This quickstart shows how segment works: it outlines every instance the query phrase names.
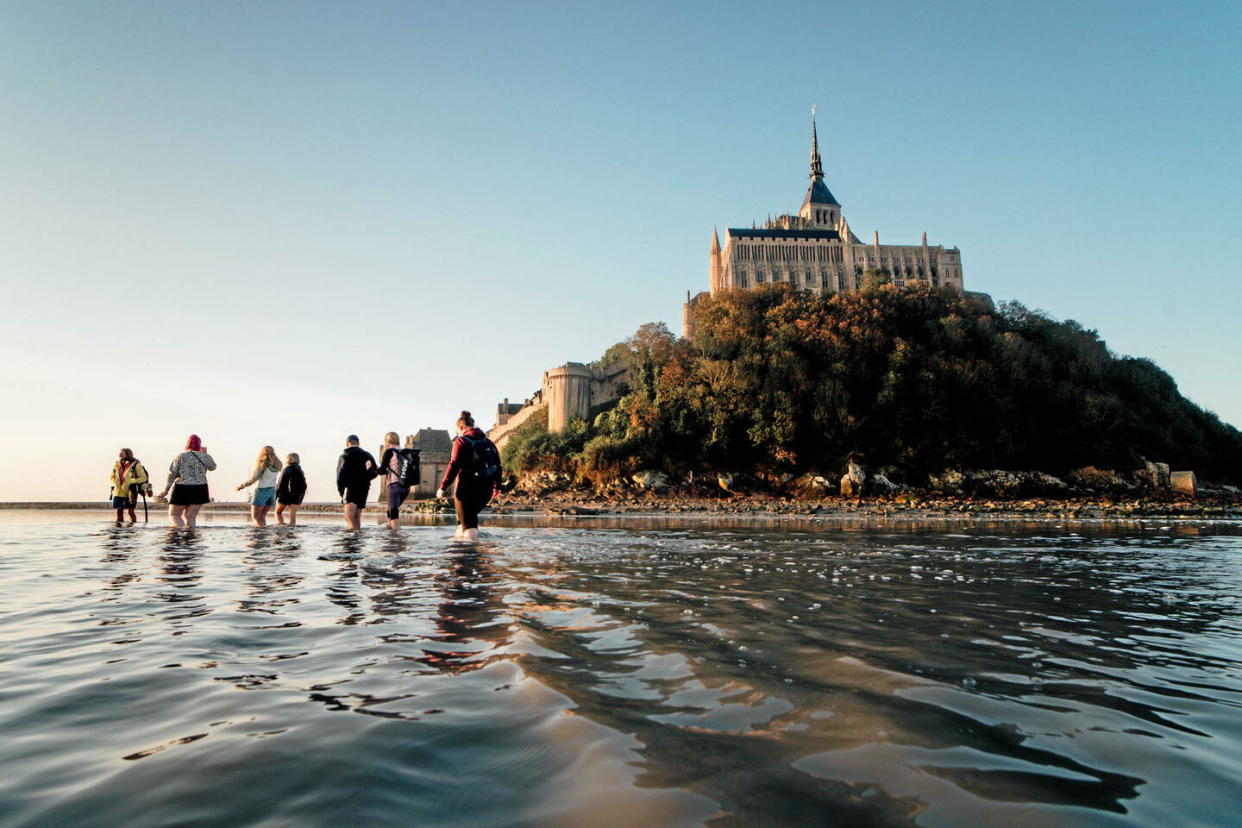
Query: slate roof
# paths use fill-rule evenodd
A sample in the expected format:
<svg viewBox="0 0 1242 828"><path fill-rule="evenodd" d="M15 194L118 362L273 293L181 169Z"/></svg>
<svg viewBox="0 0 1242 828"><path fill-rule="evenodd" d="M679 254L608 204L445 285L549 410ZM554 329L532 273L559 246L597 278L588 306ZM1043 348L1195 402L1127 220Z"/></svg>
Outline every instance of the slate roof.
<svg viewBox="0 0 1242 828"><path fill-rule="evenodd" d="M451 457L452 441L447 430L424 428L414 434L411 447L420 450L420 463L448 463Z"/></svg>
<svg viewBox="0 0 1242 828"><path fill-rule="evenodd" d="M840 206L839 202L835 198L825 184L822 177L817 176L812 179L811 184L804 199L803 206L810 204L822 204Z"/></svg>
<svg viewBox="0 0 1242 828"><path fill-rule="evenodd" d="M728 228L727 232L730 237L744 239L809 239L840 240L840 234L835 230L787 229L770 229Z"/></svg>

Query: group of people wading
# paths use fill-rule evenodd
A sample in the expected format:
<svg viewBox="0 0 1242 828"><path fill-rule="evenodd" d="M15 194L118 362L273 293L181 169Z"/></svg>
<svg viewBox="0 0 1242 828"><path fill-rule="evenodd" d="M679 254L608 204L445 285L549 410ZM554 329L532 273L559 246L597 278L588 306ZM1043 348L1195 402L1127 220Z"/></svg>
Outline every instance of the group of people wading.
<svg viewBox="0 0 1242 828"><path fill-rule="evenodd" d="M400 527L400 508L420 481L418 450L400 447L397 432L386 433L380 460L360 447L357 435L349 435L337 466L337 486L348 528L359 530L373 480L382 476L386 499L388 528ZM439 500L455 482L454 497L458 526L454 537L471 541L478 537L478 514L501 489L501 464L498 449L474 423L469 411L463 411L459 417L450 460L435 494ZM287 453L283 464L271 445L261 448L251 475L236 487L236 491L256 486L250 502L252 523L265 527L268 511L275 505L278 524L296 525L297 511L305 496L307 484L298 453ZM194 527L201 507L210 501L207 473L218 468L197 434L189 436L184 449L170 464L166 485L156 497L157 502L167 500L170 523L177 527ZM138 498L153 493L149 474L130 449L124 447L112 471L112 503L118 523L123 521L125 512L133 523Z"/></svg>

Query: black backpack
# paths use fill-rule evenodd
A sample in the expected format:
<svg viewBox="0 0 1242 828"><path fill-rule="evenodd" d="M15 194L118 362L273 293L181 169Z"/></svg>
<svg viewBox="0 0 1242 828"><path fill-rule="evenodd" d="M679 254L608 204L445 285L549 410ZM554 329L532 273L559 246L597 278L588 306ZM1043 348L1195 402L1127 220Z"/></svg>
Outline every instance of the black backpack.
<svg viewBox="0 0 1242 828"><path fill-rule="evenodd" d="M485 480L497 478L501 469L500 455L494 443L486 437L474 439L462 434L461 437L471 449L472 454L470 468L476 479Z"/></svg>
<svg viewBox="0 0 1242 828"><path fill-rule="evenodd" d="M385 453L381 465L384 472L388 471L392 452L396 452L398 461L397 466L397 478L400 485L406 487L417 487L421 481L420 450L409 448L396 449L391 447Z"/></svg>

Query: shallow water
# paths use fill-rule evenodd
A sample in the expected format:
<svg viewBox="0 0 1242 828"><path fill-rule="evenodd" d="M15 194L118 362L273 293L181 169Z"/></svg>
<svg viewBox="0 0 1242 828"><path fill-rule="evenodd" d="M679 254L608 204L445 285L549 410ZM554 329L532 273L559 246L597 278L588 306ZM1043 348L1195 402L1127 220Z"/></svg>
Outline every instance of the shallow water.
<svg viewBox="0 0 1242 828"><path fill-rule="evenodd" d="M765 526L739 521L566 521L543 527L513 519L473 547L453 544L443 524L347 533L326 519L291 529L253 529L219 516L194 533L151 527L114 527L79 514L0 516L0 751L0 822L13 825L770 825L1218 825L1232 823L1242 792L1236 771L1242 761L1242 535L1234 525L1152 524L1123 531L1044 526L872 529L800 523Z"/></svg>

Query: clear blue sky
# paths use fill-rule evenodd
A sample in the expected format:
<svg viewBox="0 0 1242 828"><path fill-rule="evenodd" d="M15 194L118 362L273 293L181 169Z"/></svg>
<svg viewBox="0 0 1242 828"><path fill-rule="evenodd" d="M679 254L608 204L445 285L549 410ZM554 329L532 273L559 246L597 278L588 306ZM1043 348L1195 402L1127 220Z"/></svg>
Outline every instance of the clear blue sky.
<svg viewBox="0 0 1242 828"><path fill-rule="evenodd" d="M102 498L115 448L130 444L150 466L164 466L190 431L198 431L223 465L212 482L221 497L243 478L259 445L303 453L315 498L330 497L330 474L343 435L356 430L372 446L384 431L448 426L464 406L490 425L498 399L530 394L548 366L594 358L648 320L678 325L684 291L705 289L710 230L796 209L806 187L808 107L816 103L828 182L856 233L894 243L932 242L961 247L967 286L1097 328L1116 352L1154 358L1193 400L1242 426L1239 258L1242 111L1237 44L1242 41L1242 3L1021 3L143 2L0 2L0 269L6 313L0 335L0 375L8 400L0 414L0 500Z"/></svg>

